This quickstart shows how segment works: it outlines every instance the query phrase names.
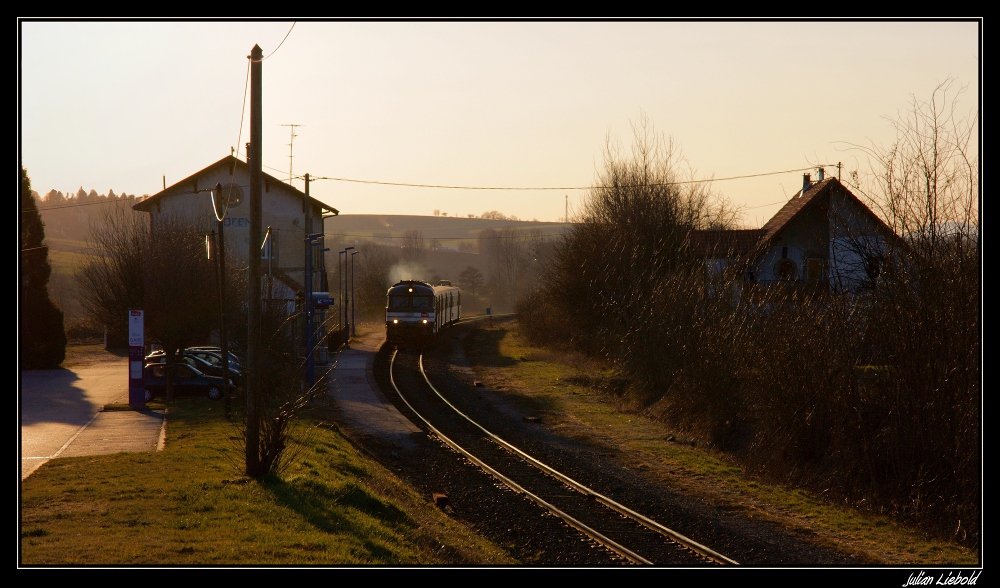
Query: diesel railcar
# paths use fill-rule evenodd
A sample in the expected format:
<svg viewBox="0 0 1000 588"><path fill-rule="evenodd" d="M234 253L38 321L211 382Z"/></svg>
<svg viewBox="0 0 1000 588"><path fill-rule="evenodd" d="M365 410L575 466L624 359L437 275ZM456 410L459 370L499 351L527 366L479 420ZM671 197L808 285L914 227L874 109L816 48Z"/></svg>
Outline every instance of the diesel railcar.
<svg viewBox="0 0 1000 588"><path fill-rule="evenodd" d="M386 331L387 343L399 347L424 347L431 343L440 330L459 321L461 317L461 290L445 281L434 287L426 282L414 280L403 280L392 286L387 292L386 321Z"/></svg>

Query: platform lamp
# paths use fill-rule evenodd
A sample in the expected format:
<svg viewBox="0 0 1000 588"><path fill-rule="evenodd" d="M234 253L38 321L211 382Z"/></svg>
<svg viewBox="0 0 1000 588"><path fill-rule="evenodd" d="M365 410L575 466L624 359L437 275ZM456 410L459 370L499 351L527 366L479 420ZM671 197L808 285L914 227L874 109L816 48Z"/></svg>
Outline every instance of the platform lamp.
<svg viewBox="0 0 1000 588"><path fill-rule="evenodd" d="M360 252L354 250L351 254L351 272L350 276L351 282L351 335L356 337L355 305L355 275L354 256Z"/></svg>
<svg viewBox="0 0 1000 588"><path fill-rule="evenodd" d="M344 271L345 262L342 261L342 257L345 257L345 251L340 251L338 254L338 306L338 328L340 329L338 336L342 337L343 330L345 329L346 314L343 306L344 296Z"/></svg>
<svg viewBox="0 0 1000 588"><path fill-rule="evenodd" d="M348 313L349 284L348 279L348 252L352 251L356 247L350 246L345 248L343 252L344 256L344 279L343 288L344 296L343 305L345 321L344 338L344 342L345 348L349 348L350 338L350 317Z"/></svg>

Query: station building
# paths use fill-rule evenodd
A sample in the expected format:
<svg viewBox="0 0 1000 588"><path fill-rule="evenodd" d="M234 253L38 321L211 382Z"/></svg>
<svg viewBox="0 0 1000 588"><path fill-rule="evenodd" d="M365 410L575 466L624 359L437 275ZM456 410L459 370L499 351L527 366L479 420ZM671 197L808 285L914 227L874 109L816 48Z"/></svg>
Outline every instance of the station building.
<svg viewBox="0 0 1000 588"><path fill-rule="evenodd" d="M261 198L261 267L263 296L278 305L284 304L289 312L301 310L305 292L329 292L322 235L325 218L338 215L339 211L266 173L262 173ZM154 240L158 229L167 226L189 226L206 235L218 230L221 220L227 259L244 267L248 264L250 235L250 168L247 162L230 155L219 160L133 205L133 209L150 214L150 227ZM311 241L312 247L307 247L308 235L320 237ZM222 186L221 193L217 193L217 184Z"/></svg>

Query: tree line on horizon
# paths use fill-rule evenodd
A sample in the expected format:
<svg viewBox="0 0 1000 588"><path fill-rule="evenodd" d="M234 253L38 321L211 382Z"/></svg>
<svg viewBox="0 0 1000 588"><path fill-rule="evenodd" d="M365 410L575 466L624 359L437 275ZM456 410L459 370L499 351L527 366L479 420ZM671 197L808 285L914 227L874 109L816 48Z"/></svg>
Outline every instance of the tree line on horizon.
<svg viewBox="0 0 1000 588"><path fill-rule="evenodd" d="M86 191L82 186L74 193L68 192L64 193L55 189L48 191L44 196L33 190L30 192L40 209L69 204L100 203L98 202L125 199L135 199L137 195L124 193L116 194L113 189L109 189L107 193L102 194L93 189Z"/></svg>

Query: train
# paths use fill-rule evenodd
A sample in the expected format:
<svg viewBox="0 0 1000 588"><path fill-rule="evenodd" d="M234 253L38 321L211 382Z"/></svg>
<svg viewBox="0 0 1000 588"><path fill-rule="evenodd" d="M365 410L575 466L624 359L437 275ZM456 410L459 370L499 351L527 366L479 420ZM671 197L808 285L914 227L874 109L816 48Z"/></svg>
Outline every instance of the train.
<svg viewBox="0 0 1000 588"><path fill-rule="evenodd" d="M461 290L447 281L441 281L436 287L424 281L414 280L403 280L390 287L387 293L387 301L385 318L387 343L398 348L423 348L430 344L441 330L461 320Z"/></svg>

